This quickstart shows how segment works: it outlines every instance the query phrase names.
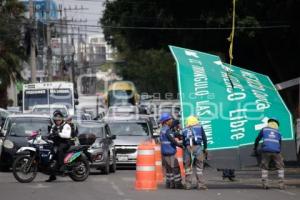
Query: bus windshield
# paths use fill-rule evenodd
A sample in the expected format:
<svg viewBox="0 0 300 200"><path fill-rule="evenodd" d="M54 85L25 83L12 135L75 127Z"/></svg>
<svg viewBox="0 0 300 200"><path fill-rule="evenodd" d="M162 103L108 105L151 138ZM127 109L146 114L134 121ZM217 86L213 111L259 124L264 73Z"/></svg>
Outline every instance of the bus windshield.
<svg viewBox="0 0 300 200"><path fill-rule="evenodd" d="M109 104L108 106L125 105L134 105L134 96L132 91L130 90L124 90L126 91L120 90L113 90L108 92L108 100Z"/></svg>
<svg viewBox="0 0 300 200"><path fill-rule="evenodd" d="M26 90L24 96L24 106L26 110L27 110L34 106L35 105L41 105L48 104L48 93L46 89L42 89L38 90Z"/></svg>
<svg viewBox="0 0 300 200"><path fill-rule="evenodd" d="M67 109L72 108L73 104L72 98L72 94L70 89L50 89L49 104L61 104L66 105Z"/></svg>

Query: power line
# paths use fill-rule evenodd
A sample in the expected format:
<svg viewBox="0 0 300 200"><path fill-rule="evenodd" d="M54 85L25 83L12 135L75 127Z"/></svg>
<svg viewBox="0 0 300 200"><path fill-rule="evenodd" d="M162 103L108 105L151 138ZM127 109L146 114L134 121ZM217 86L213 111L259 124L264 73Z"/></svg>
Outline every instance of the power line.
<svg viewBox="0 0 300 200"><path fill-rule="evenodd" d="M231 27L164 27L136 26L108 26L94 25L88 24L84 25L72 24L67 24L70 25L88 27L99 28L103 28L122 29L128 29L147 30L231 30ZM284 29L292 27L289 25L266 25L264 26L239 26L235 28L237 29L241 29L246 30L246 29L250 30L261 29Z"/></svg>

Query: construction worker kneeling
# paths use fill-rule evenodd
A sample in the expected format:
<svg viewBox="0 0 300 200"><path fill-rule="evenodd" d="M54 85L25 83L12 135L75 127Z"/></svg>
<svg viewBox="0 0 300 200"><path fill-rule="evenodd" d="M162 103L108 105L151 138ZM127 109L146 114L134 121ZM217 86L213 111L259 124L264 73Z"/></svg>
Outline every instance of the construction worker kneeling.
<svg viewBox="0 0 300 200"><path fill-rule="evenodd" d="M175 156L176 152L176 146L183 147L182 144L180 144L176 141L170 128L173 124L173 120L170 114L168 113L162 113L161 117L160 118L160 122L162 126L160 133L161 146L162 160L166 170L166 187L169 188L183 189L182 181L179 164L178 161Z"/></svg>
<svg viewBox="0 0 300 200"><path fill-rule="evenodd" d="M185 180L186 182L186 189L192 189L193 170L193 166L195 163L196 168L197 188L199 189L206 190L207 188L204 181L203 173L204 159L207 154L207 138L203 128L199 123L198 119L195 116L191 116L187 118L186 123L186 127L183 131L183 144L185 148L184 155L185 172L186 176ZM202 147L203 144L203 149Z"/></svg>

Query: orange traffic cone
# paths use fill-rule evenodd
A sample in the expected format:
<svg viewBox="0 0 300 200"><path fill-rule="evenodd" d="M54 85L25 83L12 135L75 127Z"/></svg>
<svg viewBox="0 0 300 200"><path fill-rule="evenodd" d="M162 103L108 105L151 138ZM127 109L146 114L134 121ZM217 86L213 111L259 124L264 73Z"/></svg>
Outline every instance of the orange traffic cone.
<svg viewBox="0 0 300 200"><path fill-rule="evenodd" d="M138 190L156 190L157 188L156 176L155 161L155 152L153 146L154 145L146 144L142 144L138 146L137 154L136 169L136 176L135 189Z"/></svg>
<svg viewBox="0 0 300 200"><path fill-rule="evenodd" d="M155 148L155 158L156 174L156 179L157 183L163 183L163 177L164 179L162 164L162 160L161 149L160 144L156 144L154 148Z"/></svg>
<svg viewBox="0 0 300 200"><path fill-rule="evenodd" d="M179 163L181 174L182 177L185 177L185 172L183 160L183 149L178 147L177 148L176 157Z"/></svg>

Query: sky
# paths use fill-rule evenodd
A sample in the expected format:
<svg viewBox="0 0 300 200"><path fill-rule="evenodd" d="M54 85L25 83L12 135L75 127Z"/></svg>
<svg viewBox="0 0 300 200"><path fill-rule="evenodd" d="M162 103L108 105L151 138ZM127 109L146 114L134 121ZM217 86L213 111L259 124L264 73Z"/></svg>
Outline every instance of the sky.
<svg viewBox="0 0 300 200"><path fill-rule="evenodd" d="M67 18L69 19L73 19L71 18L78 20L82 19L83 20L87 19L87 23L77 23L73 22L76 24L80 24L85 25L85 24L90 25L100 25L98 24L97 24L99 20L102 15L103 9L103 4L106 0L55 0L58 5L62 4L63 8L64 8L68 9L69 7L73 8L77 6L79 8L83 7L87 9L83 10L77 10L79 11L72 10L68 10L67 13ZM88 35L93 35L99 33L101 33L101 29L96 27L89 27L87 28L88 32ZM82 30L86 29L82 25Z"/></svg>

